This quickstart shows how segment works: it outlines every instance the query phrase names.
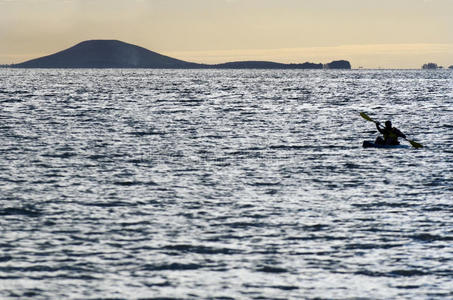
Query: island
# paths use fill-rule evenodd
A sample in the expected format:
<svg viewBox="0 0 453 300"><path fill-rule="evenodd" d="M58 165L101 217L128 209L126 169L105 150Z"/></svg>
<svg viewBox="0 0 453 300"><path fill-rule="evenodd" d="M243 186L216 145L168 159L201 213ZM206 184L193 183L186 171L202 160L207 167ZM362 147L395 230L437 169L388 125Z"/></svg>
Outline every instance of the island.
<svg viewBox="0 0 453 300"><path fill-rule="evenodd" d="M308 62L300 64L287 64L265 61L240 61L238 62L230 62L221 64L211 65L210 67L214 68L225 69L322 69L324 65L320 63L318 64Z"/></svg>
<svg viewBox="0 0 453 300"><path fill-rule="evenodd" d="M332 62L325 65L324 67L327 69L351 69L351 66L349 61L343 60L340 60L336 61L332 61Z"/></svg>
<svg viewBox="0 0 453 300"><path fill-rule="evenodd" d="M144 68L167 69L351 69L350 62L343 60L335 61L325 64L308 62L287 64L265 61L247 61L231 62L219 64L202 64L184 61L160 54L149 50L142 47L116 40L87 40L54 54L26 61L21 63L9 65L12 68Z"/></svg>
<svg viewBox="0 0 453 300"><path fill-rule="evenodd" d="M449 69L453 69L453 65L451 65L450 67L449 65Z"/></svg>
<svg viewBox="0 0 453 300"><path fill-rule="evenodd" d="M423 65L422 68L422 69L427 70L441 69L442 67L439 66L435 63L427 63Z"/></svg>

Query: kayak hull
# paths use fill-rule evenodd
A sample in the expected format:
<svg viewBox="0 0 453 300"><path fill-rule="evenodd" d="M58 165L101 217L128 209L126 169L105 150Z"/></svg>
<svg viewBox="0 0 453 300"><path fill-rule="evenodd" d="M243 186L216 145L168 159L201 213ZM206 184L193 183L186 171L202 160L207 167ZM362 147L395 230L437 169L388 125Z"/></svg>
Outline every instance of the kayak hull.
<svg viewBox="0 0 453 300"><path fill-rule="evenodd" d="M364 141L362 146L364 147L362 148L373 148L392 149L407 149L411 147L407 145L385 145L377 144L371 141Z"/></svg>

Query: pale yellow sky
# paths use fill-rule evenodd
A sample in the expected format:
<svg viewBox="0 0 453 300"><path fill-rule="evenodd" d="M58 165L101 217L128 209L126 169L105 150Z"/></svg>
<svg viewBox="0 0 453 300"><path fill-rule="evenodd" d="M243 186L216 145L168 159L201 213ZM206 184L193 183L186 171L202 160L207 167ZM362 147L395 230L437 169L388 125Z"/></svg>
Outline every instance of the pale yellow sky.
<svg viewBox="0 0 453 300"><path fill-rule="evenodd" d="M184 60L207 63L217 63L239 60L269 60L281 62L329 62L336 59L348 59L354 67L377 68L418 68L426 62L434 62L447 67L453 64L453 0L0 0L0 63L15 63L60 51L84 40L93 39L116 39L135 44L160 53Z"/></svg>

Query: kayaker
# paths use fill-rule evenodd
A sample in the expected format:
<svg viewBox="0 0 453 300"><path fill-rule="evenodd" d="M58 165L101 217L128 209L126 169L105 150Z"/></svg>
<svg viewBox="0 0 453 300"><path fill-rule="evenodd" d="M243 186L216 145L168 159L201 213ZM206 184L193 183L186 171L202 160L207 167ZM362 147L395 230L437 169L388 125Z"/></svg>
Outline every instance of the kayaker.
<svg viewBox="0 0 453 300"><path fill-rule="evenodd" d="M392 125L391 121L386 121L385 123L385 127L383 128L380 127L380 123L376 121L376 127L379 132L384 136L382 137L380 136L376 138L375 144L384 145L398 145L400 144L398 140L399 137L406 138L406 137L400 130L395 127L392 127Z"/></svg>

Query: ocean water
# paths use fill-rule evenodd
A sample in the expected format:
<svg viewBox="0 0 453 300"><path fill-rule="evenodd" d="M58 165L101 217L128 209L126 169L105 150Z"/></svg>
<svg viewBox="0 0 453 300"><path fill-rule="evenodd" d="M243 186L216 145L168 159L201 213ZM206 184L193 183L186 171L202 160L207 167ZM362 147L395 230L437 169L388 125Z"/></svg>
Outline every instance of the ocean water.
<svg viewBox="0 0 453 300"><path fill-rule="evenodd" d="M0 69L0 299L437 299L453 299L453 72L448 70L433 71L399 70L302 71L254 70L24 70ZM362 140L373 140L377 135L374 124L359 117L361 111L382 122L388 119L411 139L424 144L424 149L362 149Z"/></svg>

